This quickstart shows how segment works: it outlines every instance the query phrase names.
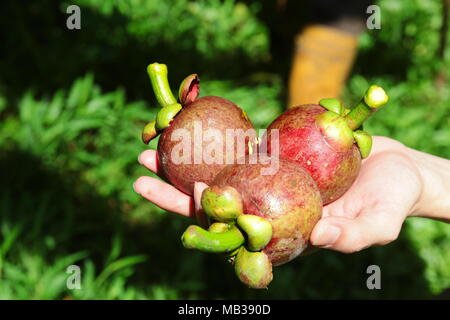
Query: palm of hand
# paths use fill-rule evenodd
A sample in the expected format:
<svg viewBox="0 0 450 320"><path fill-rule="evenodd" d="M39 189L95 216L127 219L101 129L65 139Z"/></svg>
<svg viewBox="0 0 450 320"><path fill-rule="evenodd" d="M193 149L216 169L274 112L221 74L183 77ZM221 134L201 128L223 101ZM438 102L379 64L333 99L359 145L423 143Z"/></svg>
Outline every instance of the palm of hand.
<svg viewBox="0 0 450 320"><path fill-rule="evenodd" d="M402 144L394 140L383 137L374 137L374 144L372 153L362 164L360 173L357 179L350 189L340 198L334 202L324 207L322 218L316 226L311 236L311 241L314 245L337 250L343 252L351 252L358 251L373 245L383 245L395 240L398 236L403 222L413 209L421 193L421 185L420 176L414 164L407 155Z"/></svg>

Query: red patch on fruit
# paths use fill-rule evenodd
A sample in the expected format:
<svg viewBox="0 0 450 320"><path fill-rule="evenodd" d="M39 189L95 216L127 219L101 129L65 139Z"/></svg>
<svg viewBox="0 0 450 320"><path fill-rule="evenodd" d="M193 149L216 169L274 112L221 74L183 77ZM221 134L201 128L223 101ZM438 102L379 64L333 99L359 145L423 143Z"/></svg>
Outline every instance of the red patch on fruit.
<svg viewBox="0 0 450 320"><path fill-rule="evenodd" d="M272 151L271 140L271 130L277 129L279 136L279 153L280 157L294 161L308 171L318 186L322 196L323 203L327 204L335 200L345 193L355 180L359 172L361 160L360 153L356 145L352 145L346 152L339 152L332 148L323 135L321 131L316 125L316 116L328 110L318 105L305 105L288 110L279 117L269 126L266 135L262 138L262 143L267 143L267 151L270 155Z"/></svg>

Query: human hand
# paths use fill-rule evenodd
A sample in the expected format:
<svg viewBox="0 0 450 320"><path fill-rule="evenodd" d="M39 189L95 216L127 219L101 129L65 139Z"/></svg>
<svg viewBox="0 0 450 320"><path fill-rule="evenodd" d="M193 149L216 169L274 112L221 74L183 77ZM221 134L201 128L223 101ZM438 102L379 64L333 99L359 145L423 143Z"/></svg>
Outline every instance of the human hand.
<svg viewBox="0 0 450 320"><path fill-rule="evenodd" d="M373 149L371 155L362 162L361 172L352 187L339 199L323 208L323 218L318 222L311 235L311 243L316 246L348 253L358 251L373 245L383 245L393 241L397 238L404 220L409 216L420 216L450 221L450 161L410 149L397 141L386 137L373 137ZM196 183L194 190L194 199L165 182L152 177L140 177L134 184L135 191L161 208L182 215L195 218L201 226L205 226L207 221L199 202L202 192L208 186L203 183ZM153 150L146 150L139 157L139 162L151 171L160 175L157 153Z"/></svg>
<svg viewBox="0 0 450 320"><path fill-rule="evenodd" d="M408 151L411 151L398 141L384 137L373 137L373 148L370 156L362 162L361 170L354 184L341 198L324 207L322 219L316 224L311 235L311 243L316 246L348 253L359 251L373 245L384 245L397 239L405 219L416 211L423 189L423 183L420 171Z"/></svg>
<svg viewBox="0 0 450 320"><path fill-rule="evenodd" d="M194 190L194 197L189 196L171 185L163 181L156 178L146 176L142 176L136 180L133 186L134 190L139 194L162 209L173 212L178 214L196 219L200 226L205 227L207 223L206 217L201 207L200 202L201 194L207 185L201 182L195 183ZM155 150L147 150L142 152L138 158L139 163L160 177L162 174L159 164L157 153Z"/></svg>

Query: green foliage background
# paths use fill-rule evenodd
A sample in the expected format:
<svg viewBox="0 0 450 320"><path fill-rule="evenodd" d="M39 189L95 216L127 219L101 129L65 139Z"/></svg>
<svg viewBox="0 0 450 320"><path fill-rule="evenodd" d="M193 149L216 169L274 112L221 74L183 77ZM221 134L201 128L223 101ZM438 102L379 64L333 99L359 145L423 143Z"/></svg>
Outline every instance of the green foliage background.
<svg viewBox="0 0 450 320"><path fill-rule="evenodd" d="M136 163L137 155L146 148L140 141L140 131L144 123L155 116L156 106L145 71L147 63L158 61L168 63L173 87L187 74L198 71L202 79L202 95L217 95L231 99L245 109L256 126L262 129L283 111L291 45L282 35L287 22L275 17L275 1L189 0L76 0L82 11L82 30L70 31L65 28L65 10L69 2L45 0L22 6L16 1L3 1L0 15L3 49L0 54L0 299L102 299L255 298L262 299L409 298L448 297L444 290L450 287L450 227L443 223L416 218L407 220L399 240L387 246L373 248L351 255L321 251L275 269L275 279L268 291L255 291L244 288L235 277L231 268L219 257L185 250L178 239L189 220L163 211L133 193L132 183L138 176L150 174ZM382 29L367 31L361 36L359 55L343 97L347 104L354 104L371 82L387 87L392 101L367 123L367 130L374 134L393 137L411 147L450 159L450 87L436 88L436 71L449 69L449 53L443 61L437 58L441 20L441 2L428 0L382 0ZM369 291L366 287L366 267L372 264L380 265L382 272L382 290ZM68 290L66 268L72 264L80 265L82 272L82 290Z"/></svg>

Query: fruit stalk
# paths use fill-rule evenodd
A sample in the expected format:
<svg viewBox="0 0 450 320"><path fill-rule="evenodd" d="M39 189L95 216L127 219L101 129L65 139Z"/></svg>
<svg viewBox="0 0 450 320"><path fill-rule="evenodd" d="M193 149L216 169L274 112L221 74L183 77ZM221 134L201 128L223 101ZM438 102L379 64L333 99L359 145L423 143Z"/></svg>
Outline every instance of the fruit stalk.
<svg viewBox="0 0 450 320"><path fill-rule="evenodd" d="M372 85L366 92L364 98L344 117L347 121L349 127L353 130L358 129L366 119L382 106L387 103L388 97L384 89L376 85Z"/></svg>
<svg viewBox="0 0 450 320"><path fill-rule="evenodd" d="M156 97L159 104L163 107L178 103L172 92L169 85L168 80L168 74L167 67L165 64L153 63L147 66L147 71L151 81L152 87Z"/></svg>
<svg viewBox="0 0 450 320"><path fill-rule="evenodd" d="M229 231L233 226L232 224L229 224L221 222L215 222L210 225L208 229L209 232L218 233ZM230 252L224 253L224 255L230 259L232 258L238 253L239 249L239 248L236 249Z"/></svg>
<svg viewBox="0 0 450 320"><path fill-rule="evenodd" d="M174 118L177 114L182 108L181 104L175 103L176 104L172 104L162 107L164 108L161 108L157 115L156 120L156 127L158 130L162 130L168 127Z"/></svg>
<svg viewBox="0 0 450 320"><path fill-rule="evenodd" d="M228 253L233 251L239 247L245 242L245 238L238 228L234 226L230 228L230 230L223 232L213 232L205 230L200 227L195 225L190 225L183 234L181 239L184 246L189 249L196 249L204 252L217 253Z"/></svg>

